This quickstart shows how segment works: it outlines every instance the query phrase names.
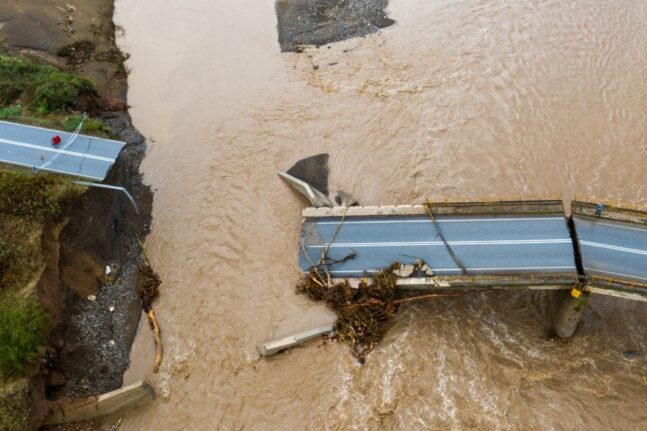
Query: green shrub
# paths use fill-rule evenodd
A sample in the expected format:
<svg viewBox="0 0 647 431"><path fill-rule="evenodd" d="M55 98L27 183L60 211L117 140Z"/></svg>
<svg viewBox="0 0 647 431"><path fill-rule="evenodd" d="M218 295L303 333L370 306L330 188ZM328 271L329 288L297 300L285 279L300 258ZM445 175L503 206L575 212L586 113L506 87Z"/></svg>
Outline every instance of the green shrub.
<svg viewBox="0 0 647 431"><path fill-rule="evenodd" d="M41 238L42 234L43 224L17 217L0 214L0 291L16 291L22 289L30 283L42 267L43 263Z"/></svg>
<svg viewBox="0 0 647 431"><path fill-rule="evenodd" d="M0 375L4 377L15 376L23 376L38 366L38 362L43 353L45 342L45 316L44 311L37 299L31 296L23 297L18 294L6 293L0 295Z"/></svg>
<svg viewBox="0 0 647 431"><path fill-rule="evenodd" d="M0 119L5 120L3 119L19 118L22 113L22 106L20 105L11 105L4 108L0 109Z"/></svg>
<svg viewBox="0 0 647 431"><path fill-rule="evenodd" d="M12 57L0 52L0 120L10 120L43 127L73 131L82 117L79 112L87 111L94 112L102 106L94 84L86 78L22 57ZM111 136L112 131L99 120L87 119L81 132L106 137ZM82 41L60 48L61 55L81 54L86 51L91 51L91 46Z"/></svg>
<svg viewBox="0 0 647 431"><path fill-rule="evenodd" d="M9 171L0 171L0 213L42 221L44 219L58 216L63 208L81 193L83 188L73 183L69 178L51 174L41 174L35 175L27 172Z"/></svg>
<svg viewBox="0 0 647 431"><path fill-rule="evenodd" d="M64 111L68 108L73 107L76 97L80 94L94 91L93 85L89 80L58 72L49 74L47 79L38 86L35 91L34 101L34 105L40 113L46 113L54 111Z"/></svg>
<svg viewBox="0 0 647 431"><path fill-rule="evenodd" d="M3 105L7 105L13 102L20 97L24 89L23 87L16 82L6 79L2 79L0 82L0 101Z"/></svg>
<svg viewBox="0 0 647 431"><path fill-rule="evenodd" d="M0 236L0 280L5 273L9 266L11 259L10 246L5 239ZM2 288L2 282L0 281L0 288Z"/></svg>
<svg viewBox="0 0 647 431"><path fill-rule="evenodd" d="M0 55L0 76L11 78L20 78L21 75L34 74L38 72L44 66L21 57L14 57L6 55Z"/></svg>
<svg viewBox="0 0 647 431"><path fill-rule="evenodd" d="M27 429L28 424L31 413L31 406L29 388L29 383L27 379L20 379L0 386L0 430L5 431L22 431Z"/></svg>
<svg viewBox="0 0 647 431"><path fill-rule="evenodd" d="M87 118L84 123L82 128L81 133L84 133L96 135L103 135L107 136L111 134L111 129L103 124L100 120L89 118ZM77 128L83 117L77 114L66 117L61 124L64 130L72 132Z"/></svg>
<svg viewBox="0 0 647 431"><path fill-rule="evenodd" d="M20 57L13 57L0 54L0 104L6 106L20 97L27 108L40 114L58 111L65 111L73 107L79 96L84 95L96 96L96 91L92 82L85 78L61 71L51 66L39 63Z"/></svg>
<svg viewBox="0 0 647 431"><path fill-rule="evenodd" d="M51 174L34 174L16 171L0 171L0 290L18 290L24 288L34 277L42 266L41 240L43 223L48 220L56 219L67 206L83 191L83 187L76 185L68 178Z"/></svg>

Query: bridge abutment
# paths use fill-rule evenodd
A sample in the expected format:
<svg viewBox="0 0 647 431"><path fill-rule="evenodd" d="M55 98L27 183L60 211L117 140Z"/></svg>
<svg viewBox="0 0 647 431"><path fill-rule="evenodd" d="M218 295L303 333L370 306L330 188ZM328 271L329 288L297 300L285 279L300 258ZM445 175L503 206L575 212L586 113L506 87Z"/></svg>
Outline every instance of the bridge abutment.
<svg viewBox="0 0 647 431"><path fill-rule="evenodd" d="M580 290L581 286L575 286L572 290L565 294L558 304L553 323L553 328L556 334L561 338L569 338L573 336L576 331L582 315L587 304L590 296L589 292Z"/></svg>

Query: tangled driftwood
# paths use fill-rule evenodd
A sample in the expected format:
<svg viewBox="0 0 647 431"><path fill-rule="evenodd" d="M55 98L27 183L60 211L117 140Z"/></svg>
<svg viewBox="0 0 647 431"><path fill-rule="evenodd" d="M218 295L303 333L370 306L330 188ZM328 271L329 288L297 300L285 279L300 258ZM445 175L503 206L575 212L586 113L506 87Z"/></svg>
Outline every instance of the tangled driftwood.
<svg viewBox="0 0 647 431"><path fill-rule="evenodd" d="M138 241L141 248L144 259L144 264L139 264L139 278L138 289L142 303L142 307L148 318L150 326L154 336L156 348L156 356L154 368L156 374L159 370L162 362L163 352L161 338L161 333L152 304L159 294L159 287L161 280L158 274L154 272L151 266L142 243Z"/></svg>
<svg viewBox="0 0 647 431"><path fill-rule="evenodd" d="M303 276L297 285L297 293L304 294L316 301L326 301L337 312L337 319L334 325L335 337L350 344L353 354L361 363L365 362L367 356L386 333L388 322L396 313L400 305L407 302L427 300L438 297L458 296L467 292L445 292L399 297L396 288L397 281L405 272L409 275L420 273L433 274L428 265L419 258L414 265L405 265L396 262L369 278L363 278L357 287L352 287L347 279L333 280L328 267L355 258L356 253L352 253L340 259L332 259L327 256L328 251L334 242L346 216L347 209L328 243L322 250L319 260L315 264L303 248L303 252L311 266L309 272ZM428 214L435 224L435 217L429 209ZM408 271L404 271L404 267L409 267Z"/></svg>

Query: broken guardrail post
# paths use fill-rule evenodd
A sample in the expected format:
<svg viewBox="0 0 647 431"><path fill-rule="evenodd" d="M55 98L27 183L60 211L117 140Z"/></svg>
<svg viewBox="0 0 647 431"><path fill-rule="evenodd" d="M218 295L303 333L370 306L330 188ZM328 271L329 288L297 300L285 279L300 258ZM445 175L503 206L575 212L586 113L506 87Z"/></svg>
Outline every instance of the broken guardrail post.
<svg viewBox="0 0 647 431"><path fill-rule="evenodd" d="M52 409L52 413L44 422L45 425L51 425L92 420L113 414L133 409L146 403L154 399L154 392L151 386L145 381L138 382L121 388L111 392L96 396L65 402L57 402Z"/></svg>
<svg viewBox="0 0 647 431"><path fill-rule="evenodd" d="M553 324L554 332L561 338L569 338L574 335L581 318L583 312L588 302L590 293L582 290L579 284L574 286L572 290L566 294L559 306Z"/></svg>
<svg viewBox="0 0 647 431"><path fill-rule="evenodd" d="M266 342L258 346L257 348L261 356L265 357L274 355L284 350L298 345L333 331L333 325L331 324L325 326L303 332L276 340Z"/></svg>

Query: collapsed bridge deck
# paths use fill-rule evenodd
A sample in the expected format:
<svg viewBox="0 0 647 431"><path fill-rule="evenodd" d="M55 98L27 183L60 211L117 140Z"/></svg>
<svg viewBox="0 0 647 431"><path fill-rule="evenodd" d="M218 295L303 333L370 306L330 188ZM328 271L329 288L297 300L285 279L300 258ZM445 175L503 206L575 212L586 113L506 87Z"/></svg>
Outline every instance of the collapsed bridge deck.
<svg viewBox="0 0 647 431"><path fill-rule="evenodd" d="M399 287L461 287L567 289L578 283L587 283L587 291L642 300L647 299L647 213L578 202L572 204L572 232L561 201L521 201L516 202L464 203L441 203L428 206L419 205L405 206L310 208L304 210L304 221L301 232L299 264L304 273L320 262L324 252L330 277L355 279L370 276L394 263L410 264L422 259L431 269L434 276L424 274L398 280Z"/></svg>
<svg viewBox="0 0 647 431"><path fill-rule="evenodd" d="M301 233L300 267L305 272L320 260L322 252L326 250L326 256L331 262L341 261L329 266L328 270L333 278L357 278L371 275L395 262L412 264L419 259L427 263L436 277L460 276L464 283L469 278L476 284L483 279L514 276L537 285L548 284L572 285L577 278L577 273L572 241L561 202L556 201L440 204L431 207L432 214L423 205L391 207L309 208L304 211L304 221Z"/></svg>

